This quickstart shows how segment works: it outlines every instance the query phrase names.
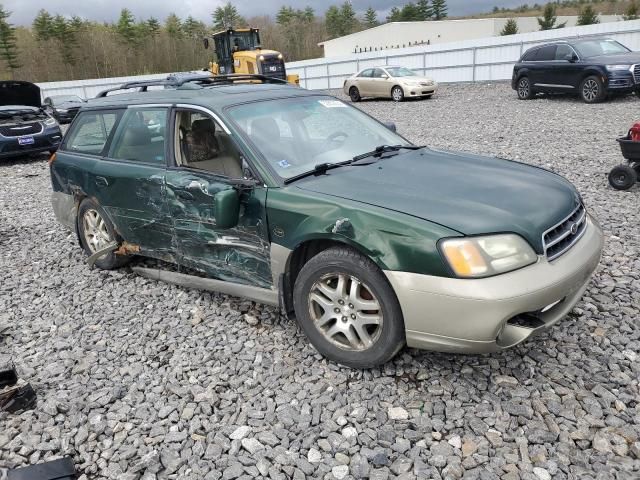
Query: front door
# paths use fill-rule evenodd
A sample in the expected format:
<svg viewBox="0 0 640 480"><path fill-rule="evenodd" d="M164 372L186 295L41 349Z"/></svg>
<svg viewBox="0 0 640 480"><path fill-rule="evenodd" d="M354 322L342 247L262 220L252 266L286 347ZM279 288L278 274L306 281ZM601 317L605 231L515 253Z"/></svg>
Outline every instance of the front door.
<svg viewBox="0 0 640 480"><path fill-rule="evenodd" d="M166 184L167 202L174 228L174 240L180 264L221 280L267 288L272 288L268 234L266 226L266 188L261 186L253 187L238 186L248 174L246 162L228 130L206 112L184 108L176 110L172 130L174 134L174 160L167 172ZM238 225L231 228L222 228L217 225L215 215L215 196L219 191L236 188L241 201Z"/></svg>
<svg viewBox="0 0 640 480"><path fill-rule="evenodd" d="M386 96L390 95L392 84L388 79L388 76L386 72L380 68L375 68L373 72L372 79L372 91L373 95L378 96Z"/></svg>
<svg viewBox="0 0 640 480"><path fill-rule="evenodd" d="M583 67L579 62L577 54L571 46L567 44L558 44L556 51L556 59L555 66L551 75L551 81L558 89L570 92L576 91L583 71ZM573 58L572 62L568 58Z"/></svg>
<svg viewBox="0 0 640 480"><path fill-rule="evenodd" d="M124 240L139 247L148 255L164 258L170 253L172 230L168 217L165 199L165 191L166 155L167 145L165 140L168 120L168 107L131 106L123 113L115 132L107 153L102 159L94 164L88 180L98 202L105 210L113 222L117 231Z"/></svg>

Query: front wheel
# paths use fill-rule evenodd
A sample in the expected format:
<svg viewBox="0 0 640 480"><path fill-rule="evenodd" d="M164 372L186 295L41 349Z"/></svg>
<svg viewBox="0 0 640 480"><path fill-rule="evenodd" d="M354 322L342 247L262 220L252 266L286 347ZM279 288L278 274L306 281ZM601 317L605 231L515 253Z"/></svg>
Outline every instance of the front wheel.
<svg viewBox="0 0 640 480"><path fill-rule="evenodd" d="M535 95L530 83L529 79L525 76L526 77L522 77L518 80L517 89L516 89L519 100L525 100L532 99Z"/></svg>
<svg viewBox="0 0 640 480"><path fill-rule="evenodd" d="M606 96L604 89L604 85L598 76L589 76L583 80L580 86L580 95L583 101L589 104L598 103L604 100Z"/></svg>
<svg viewBox="0 0 640 480"><path fill-rule="evenodd" d="M100 206L94 200L86 199L81 202L78 210L77 225L80 240L83 247L88 256L90 256L112 244L117 238L114 228L109 219ZM110 252L100 257L94 264L99 268L105 270L109 270L117 268L127 263L129 257Z"/></svg>
<svg viewBox="0 0 640 480"><path fill-rule="evenodd" d="M350 88L349 93L350 98L352 102L359 102L361 99L360 93L357 87L356 88L355 86Z"/></svg>
<svg viewBox="0 0 640 480"><path fill-rule="evenodd" d="M629 190L638 180L637 171L629 165L621 164L613 168L609 174L608 179L610 184L614 189L621 190Z"/></svg>
<svg viewBox="0 0 640 480"><path fill-rule="evenodd" d="M405 342L404 323L401 309L395 293L383 273L370 259L349 248L335 247L321 252L304 265L296 280L294 288L294 308L298 321L309 340L320 353L329 359L353 368L367 368L382 364L393 358Z"/></svg>
<svg viewBox="0 0 640 480"><path fill-rule="evenodd" d="M396 86L392 88L391 95L392 99L396 102L400 102L404 100L404 92L402 88L398 86Z"/></svg>

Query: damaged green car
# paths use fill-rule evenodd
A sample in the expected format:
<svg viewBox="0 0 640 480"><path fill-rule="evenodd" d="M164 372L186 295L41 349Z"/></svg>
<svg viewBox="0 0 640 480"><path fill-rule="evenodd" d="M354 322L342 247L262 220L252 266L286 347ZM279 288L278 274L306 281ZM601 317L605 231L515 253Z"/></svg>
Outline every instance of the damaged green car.
<svg viewBox="0 0 640 480"><path fill-rule="evenodd" d="M580 299L599 261L603 243L601 228L587 212L579 194L568 181L549 171L502 159L440 151L413 145L387 125L331 96L276 83L243 83L228 78L187 81L172 88L116 94L89 101L78 114L51 164L54 210L59 221L75 232L91 263L106 270L122 266L134 255L150 257L179 266L165 269L134 266L133 271L158 280L245 297L281 308L288 316L295 317L315 348L328 358L359 369L385 363L404 346L450 352L487 353L511 347L561 320Z"/></svg>

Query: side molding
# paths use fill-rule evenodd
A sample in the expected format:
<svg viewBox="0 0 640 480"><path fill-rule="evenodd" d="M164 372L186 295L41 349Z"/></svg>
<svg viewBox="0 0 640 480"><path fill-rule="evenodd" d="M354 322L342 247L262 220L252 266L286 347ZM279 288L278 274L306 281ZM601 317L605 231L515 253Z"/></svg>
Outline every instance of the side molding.
<svg viewBox="0 0 640 480"><path fill-rule="evenodd" d="M230 295L247 298L262 303L273 306L278 306L278 293L277 289L270 290L257 287L190 275L164 270L141 267L133 267L132 270L136 273L146 278L157 280L185 287L217 292Z"/></svg>

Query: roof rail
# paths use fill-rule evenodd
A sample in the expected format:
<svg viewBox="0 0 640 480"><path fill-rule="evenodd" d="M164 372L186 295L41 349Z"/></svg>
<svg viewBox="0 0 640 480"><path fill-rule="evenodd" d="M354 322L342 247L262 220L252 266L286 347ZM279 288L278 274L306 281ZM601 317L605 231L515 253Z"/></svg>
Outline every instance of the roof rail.
<svg viewBox="0 0 640 480"><path fill-rule="evenodd" d="M285 80L260 74L227 74L225 75L215 75L208 78L199 78L191 79L187 78L183 79L178 79L172 82L171 85L178 87L187 83L197 83L204 86L209 85L213 85L225 83L233 83L238 81L247 82L258 80L264 83L281 84L285 84L289 83Z"/></svg>
<svg viewBox="0 0 640 480"><path fill-rule="evenodd" d="M151 86L174 86L176 82L164 79L159 80L135 81L125 83L117 87L113 87L100 92L95 98L102 98L107 97L109 93L121 90L125 90L137 88L140 89L137 91L145 92Z"/></svg>

